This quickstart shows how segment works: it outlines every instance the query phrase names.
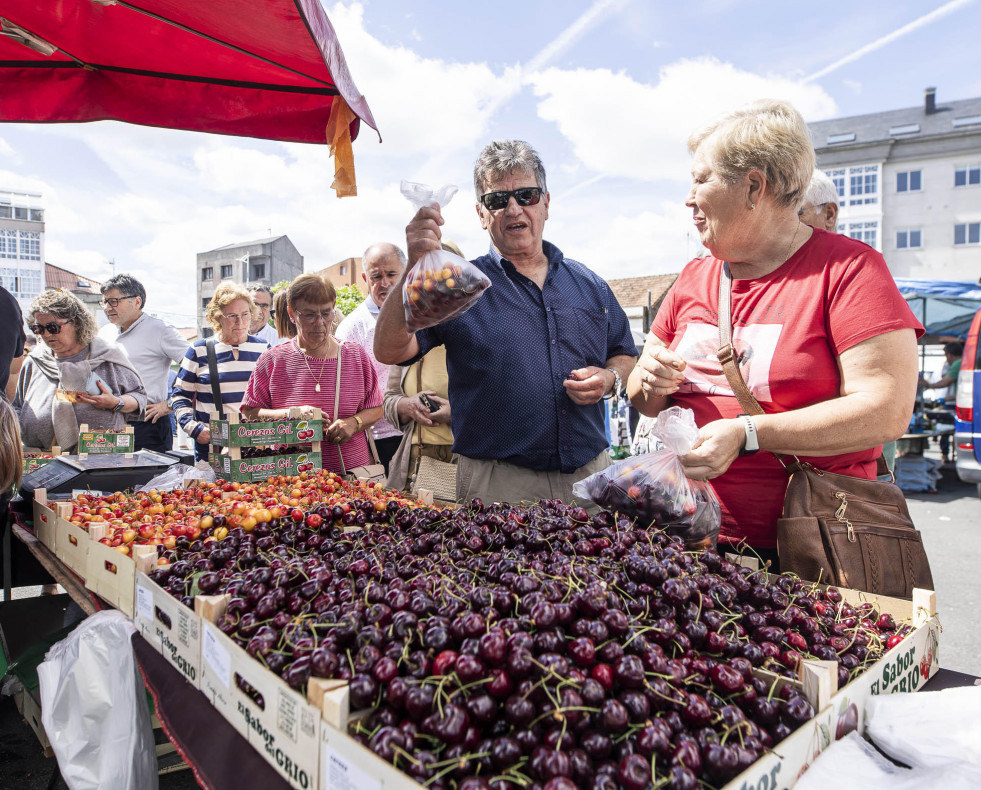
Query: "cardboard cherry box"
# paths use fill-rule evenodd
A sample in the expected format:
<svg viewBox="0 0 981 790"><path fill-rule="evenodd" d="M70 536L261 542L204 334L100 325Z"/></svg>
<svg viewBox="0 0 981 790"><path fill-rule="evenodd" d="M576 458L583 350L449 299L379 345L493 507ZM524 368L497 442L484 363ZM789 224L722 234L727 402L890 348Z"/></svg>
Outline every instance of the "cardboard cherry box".
<svg viewBox="0 0 981 790"><path fill-rule="evenodd" d="M291 410L291 419L280 421L256 422L242 422L241 417L238 413L230 413L227 420L211 419L209 425L211 437L211 444L226 447L257 447L281 444L295 444L323 440L323 424L321 410L316 410L316 417L310 420L300 419L298 409L294 406Z"/></svg>
<svg viewBox="0 0 981 790"><path fill-rule="evenodd" d="M131 453L135 452L135 438L132 426L125 427L121 432L109 431L89 431L88 425L82 424L80 430L78 444L75 452L80 455L88 454Z"/></svg>

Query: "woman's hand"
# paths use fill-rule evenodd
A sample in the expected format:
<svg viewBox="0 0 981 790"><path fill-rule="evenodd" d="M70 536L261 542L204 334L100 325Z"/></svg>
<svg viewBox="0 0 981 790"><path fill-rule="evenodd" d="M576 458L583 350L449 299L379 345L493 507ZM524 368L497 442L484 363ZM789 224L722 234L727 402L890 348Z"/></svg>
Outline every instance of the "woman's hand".
<svg viewBox="0 0 981 790"><path fill-rule="evenodd" d="M209 427L204 427L199 433L195 439L196 443L204 445L210 444L211 436Z"/></svg>
<svg viewBox="0 0 981 790"><path fill-rule="evenodd" d="M745 445L745 427L738 418L717 420L706 425L700 429L698 442L690 453L679 458L685 474L689 479L703 481L713 479L725 473Z"/></svg>
<svg viewBox="0 0 981 790"><path fill-rule="evenodd" d="M299 410L299 419L310 420L315 419L316 407L308 405L303 405L296 407L285 408L285 415L282 419L288 420L291 419L291 408L295 408Z"/></svg>
<svg viewBox="0 0 981 790"><path fill-rule="evenodd" d="M108 388L103 381L98 380L97 383L101 392L99 395L90 395L87 393L79 393L77 397L78 401L94 406L97 408L110 411L114 409L119 402L119 397L113 394Z"/></svg>
<svg viewBox="0 0 981 790"><path fill-rule="evenodd" d="M666 347L663 342L656 338L657 342L651 342L653 335L649 335L637 364L633 375L639 378L640 391L649 397L661 397L670 395L676 392L685 378L683 372L687 366L686 361L677 353Z"/></svg>
<svg viewBox="0 0 981 790"><path fill-rule="evenodd" d="M439 407L437 411L429 414L429 418L436 424L449 424L451 420L451 411L449 401L433 393L427 393L431 401Z"/></svg>
<svg viewBox="0 0 981 790"><path fill-rule="evenodd" d="M348 417L335 420L325 429L324 436L326 440L336 444L342 444L346 442L359 430L356 421L353 417Z"/></svg>

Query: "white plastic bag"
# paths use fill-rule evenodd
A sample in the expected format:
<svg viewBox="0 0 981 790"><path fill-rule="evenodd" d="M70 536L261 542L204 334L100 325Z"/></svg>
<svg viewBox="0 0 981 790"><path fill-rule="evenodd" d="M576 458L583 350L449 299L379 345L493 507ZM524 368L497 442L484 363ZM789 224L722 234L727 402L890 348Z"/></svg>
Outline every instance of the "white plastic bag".
<svg viewBox="0 0 981 790"><path fill-rule="evenodd" d="M932 768L917 768L911 769L891 763L857 733L852 732L826 749L798 780L794 786L795 790L825 790L830 787L839 790L918 790L941 787L945 790L977 790L979 777L963 764Z"/></svg>
<svg viewBox="0 0 981 790"><path fill-rule="evenodd" d="M661 412L651 426L650 434L659 440L661 449L615 462L605 469L574 484L573 493L576 497L589 499L599 505L636 519L640 527L654 525L682 537L691 548L716 545L721 523L721 509L714 491L708 483L686 479L678 457L689 453L698 439L699 433L691 410L674 406Z"/></svg>
<svg viewBox="0 0 981 790"><path fill-rule="evenodd" d="M445 250L432 250L423 255L406 276L402 294L407 331L414 332L435 325L461 314L470 308L491 283L481 270L463 258ZM401 191L417 211L423 207L438 204L443 208L458 190L454 185L445 186L436 191L426 185L402 180Z"/></svg>
<svg viewBox="0 0 981 790"><path fill-rule="evenodd" d="M190 466L182 464L175 464L146 483L136 488L135 493L153 490L162 491L171 491L184 485L186 479L200 479L206 482L215 482L216 478L213 469L209 467L203 470L195 466Z"/></svg>
<svg viewBox="0 0 981 790"><path fill-rule="evenodd" d="M866 704L866 733L880 749L892 758L914 767L940 767L958 763L966 764L978 772L978 787L981 787L981 686L945 689L937 692L905 693L871 697Z"/></svg>
<svg viewBox="0 0 981 790"><path fill-rule="evenodd" d="M103 611L89 617L64 639L53 646L37 669L42 711L42 722L56 756L61 774L70 790L155 790L158 786L156 752L144 687L137 669L130 639L135 630L131 621L119 611Z"/></svg>

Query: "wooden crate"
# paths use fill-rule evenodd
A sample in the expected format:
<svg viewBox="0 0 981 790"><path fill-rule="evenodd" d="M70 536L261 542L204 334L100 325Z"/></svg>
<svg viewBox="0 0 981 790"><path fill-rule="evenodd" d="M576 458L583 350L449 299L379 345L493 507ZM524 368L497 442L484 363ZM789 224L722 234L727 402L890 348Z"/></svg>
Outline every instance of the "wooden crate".
<svg viewBox="0 0 981 790"><path fill-rule="evenodd" d="M76 453L81 456L89 454L114 454L119 453L126 454L133 453L135 448L135 438L132 426L126 426L121 432L89 431L87 423L79 426L80 431Z"/></svg>
<svg viewBox="0 0 981 790"><path fill-rule="evenodd" d="M19 713L29 725L40 743L45 758L53 757L54 753L41 720L41 707L33 692L21 687L14 695L15 705Z"/></svg>
<svg viewBox="0 0 981 790"><path fill-rule="evenodd" d="M214 624L204 620L202 634L201 691L233 726L280 774L292 787L302 790L319 787L319 755L321 712L298 693L224 635Z"/></svg>
<svg viewBox="0 0 981 790"><path fill-rule="evenodd" d="M913 632L858 677L830 697L813 718L725 786L722 790L751 790L758 787L779 790L792 787L807 768L826 748L852 730L864 733L864 713L866 700L872 695L918 691L938 667L938 641L940 629L936 614L936 597L932 591L914 590L913 601L883 597L839 588L844 599L853 604L878 601L883 612L891 613L897 620L911 619L915 626Z"/></svg>
<svg viewBox="0 0 981 790"><path fill-rule="evenodd" d="M56 518L55 554L67 567L84 580L88 572L88 552L92 541L88 532L79 526L62 518Z"/></svg>
<svg viewBox="0 0 981 790"><path fill-rule="evenodd" d="M56 549L56 538L59 522L69 523L72 512L72 505L67 502L48 502L46 489L37 489L35 493L33 506L34 520L34 531L40 542L54 553Z"/></svg>
<svg viewBox="0 0 981 790"><path fill-rule="evenodd" d="M128 616L133 618L134 610L135 578L138 562L141 569L147 572L155 567L157 555L156 546L131 544L132 557L98 541L108 533L108 524L90 524L89 531L90 544L88 550L85 583L86 587Z"/></svg>
<svg viewBox="0 0 981 790"><path fill-rule="evenodd" d="M201 618L154 582L142 571L136 571L133 620L145 640L182 674L187 682L196 688L200 686L201 640Z"/></svg>
<svg viewBox="0 0 981 790"><path fill-rule="evenodd" d="M50 450L35 448L24 447L22 450L23 458L23 474L26 475L48 464L62 454L61 448L57 446L53 446ZM37 458L27 457L30 455L48 455L52 457L45 458L35 457Z"/></svg>
<svg viewBox="0 0 981 790"><path fill-rule="evenodd" d="M300 419L299 407L290 407L291 418L288 420L242 423L239 413L230 413L227 420L210 419L209 426L212 445L232 448L237 447L258 447L279 444L295 444L323 440L323 423L321 410L317 409L314 418L310 420ZM301 439L299 433L304 433Z"/></svg>

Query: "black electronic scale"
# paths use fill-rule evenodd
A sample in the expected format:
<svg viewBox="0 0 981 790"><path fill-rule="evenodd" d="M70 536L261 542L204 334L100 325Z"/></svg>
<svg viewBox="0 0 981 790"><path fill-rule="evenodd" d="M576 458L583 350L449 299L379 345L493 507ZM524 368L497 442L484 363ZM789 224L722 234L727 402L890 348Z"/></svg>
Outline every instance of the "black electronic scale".
<svg viewBox="0 0 981 790"><path fill-rule="evenodd" d="M25 500L33 500L34 492L42 488L46 489L48 497L53 499L68 498L75 490L91 490L105 492L123 491L146 483L176 463L193 464L193 456L178 452L159 452L143 450L130 454L89 454L85 457L68 455L58 457L23 477L19 492Z"/></svg>

